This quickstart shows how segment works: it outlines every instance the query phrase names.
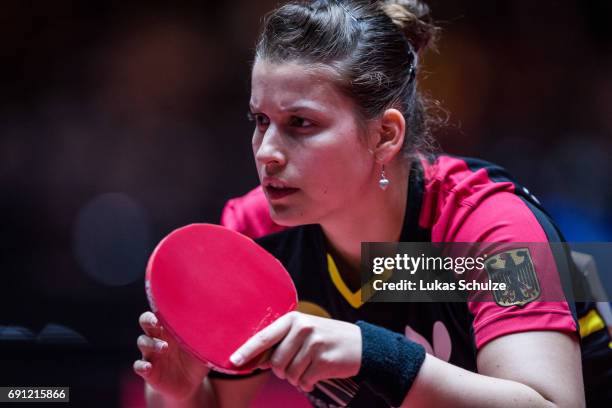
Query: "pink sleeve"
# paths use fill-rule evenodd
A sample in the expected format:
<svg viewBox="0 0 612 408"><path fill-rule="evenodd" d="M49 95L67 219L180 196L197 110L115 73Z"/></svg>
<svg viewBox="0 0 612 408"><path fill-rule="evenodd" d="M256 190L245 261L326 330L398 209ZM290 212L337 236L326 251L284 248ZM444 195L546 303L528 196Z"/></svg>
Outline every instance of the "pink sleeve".
<svg viewBox="0 0 612 408"><path fill-rule="evenodd" d="M243 196L229 200L224 207L221 218L221 225L239 232L252 238L257 238L265 235L283 230L285 228L278 225L273 222L270 216L266 199L263 191L261 187L257 187Z"/></svg>
<svg viewBox="0 0 612 408"><path fill-rule="evenodd" d="M489 301L468 302L468 307L473 316L473 329L475 344L478 349L495 338L512 333L542 330L560 331L570 333L576 331L575 319L565 299L555 259L550 247L545 244L534 244L529 246L529 255L540 289L540 295L522 306L502 306L489 295ZM476 203L471 203L465 216L454 230L453 242L525 243L548 243L548 238L538 219L527 205L516 194L509 192L498 192L487 197ZM501 250L496 245L492 244L483 252L493 256Z"/></svg>

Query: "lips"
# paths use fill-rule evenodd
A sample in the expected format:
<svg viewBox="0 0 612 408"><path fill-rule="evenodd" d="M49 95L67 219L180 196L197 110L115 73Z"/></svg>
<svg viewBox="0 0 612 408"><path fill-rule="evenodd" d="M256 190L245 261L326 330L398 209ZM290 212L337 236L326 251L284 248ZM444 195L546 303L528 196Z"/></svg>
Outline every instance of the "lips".
<svg viewBox="0 0 612 408"><path fill-rule="evenodd" d="M270 185L269 185L265 187L265 190L268 196L271 200L277 200L290 195L293 194L299 190L298 188L282 187L274 187Z"/></svg>
<svg viewBox="0 0 612 408"><path fill-rule="evenodd" d="M295 193L300 189L289 186L288 183L283 180L272 177L265 177L262 184L267 195L270 200L277 200Z"/></svg>

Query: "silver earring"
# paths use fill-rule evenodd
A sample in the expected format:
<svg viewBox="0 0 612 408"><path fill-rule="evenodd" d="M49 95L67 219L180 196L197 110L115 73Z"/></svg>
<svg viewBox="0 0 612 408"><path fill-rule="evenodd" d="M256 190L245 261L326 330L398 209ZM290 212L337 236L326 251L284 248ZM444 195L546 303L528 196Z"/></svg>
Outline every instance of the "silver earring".
<svg viewBox="0 0 612 408"><path fill-rule="evenodd" d="M386 177L385 175L384 164L382 166L381 178L380 176L379 182L379 186L382 190L386 190L386 189L390 183L390 182Z"/></svg>

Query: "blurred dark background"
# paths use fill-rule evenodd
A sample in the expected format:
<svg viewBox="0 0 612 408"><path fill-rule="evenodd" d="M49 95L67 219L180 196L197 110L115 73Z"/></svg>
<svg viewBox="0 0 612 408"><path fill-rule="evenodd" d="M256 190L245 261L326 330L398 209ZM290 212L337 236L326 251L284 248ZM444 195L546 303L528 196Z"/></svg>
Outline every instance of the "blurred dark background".
<svg viewBox="0 0 612 408"><path fill-rule="evenodd" d="M276 1L112 2L59 1L4 1L0 15L1 84L0 109L0 171L2 223L0 301L0 324L16 340L2 352L12 363L1 368L0 385L71 385L89 380L88 396L103 406L136 406L126 395L132 362L137 357L138 315L147 308L143 285L144 264L155 243L174 228L193 222L217 222L225 200L253 188L258 182L250 149L251 124L246 120L252 52L261 16L276 5ZM456 154L477 156L503 165L537 196L556 218L570 241L612 241L612 136L612 30L609 24L612 7L610 1L484 0L464 2L433 0L429 3L443 30L437 53L426 54L420 87L450 113L449 124L436 132L443 150ZM22 351L42 342L55 351L24 361ZM40 356L59 356L50 362Z"/></svg>

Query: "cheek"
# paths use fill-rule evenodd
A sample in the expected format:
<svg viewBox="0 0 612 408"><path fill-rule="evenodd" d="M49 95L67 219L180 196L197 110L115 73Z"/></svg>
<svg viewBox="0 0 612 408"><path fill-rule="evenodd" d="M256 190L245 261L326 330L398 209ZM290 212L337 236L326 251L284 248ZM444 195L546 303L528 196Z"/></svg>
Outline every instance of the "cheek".
<svg viewBox="0 0 612 408"><path fill-rule="evenodd" d="M261 142L261 138L256 129L253 133L251 140L253 155L255 156L256 153L259 148Z"/></svg>
<svg viewBox="0 0 612 408"><path fill-rule="evenodd" d="M311 168L308 184L319 194L328 198L332 196L349 194L352 190L360 189L364 180L369 174L368 160L371 160L366 148L351 134L344 137L334 137L334 143L326 143L315 150L310 160Z"/></svg>
<svg viewBox="0 0 612 408"><path fill-rule="evenodd" d="M257 153L261 145L261 135L255 130L252 136L252 141L251 139L253 157L256 169L257 169L258 174L262 174L260 172L261 168L261 164L256 158Z"/></svg>

